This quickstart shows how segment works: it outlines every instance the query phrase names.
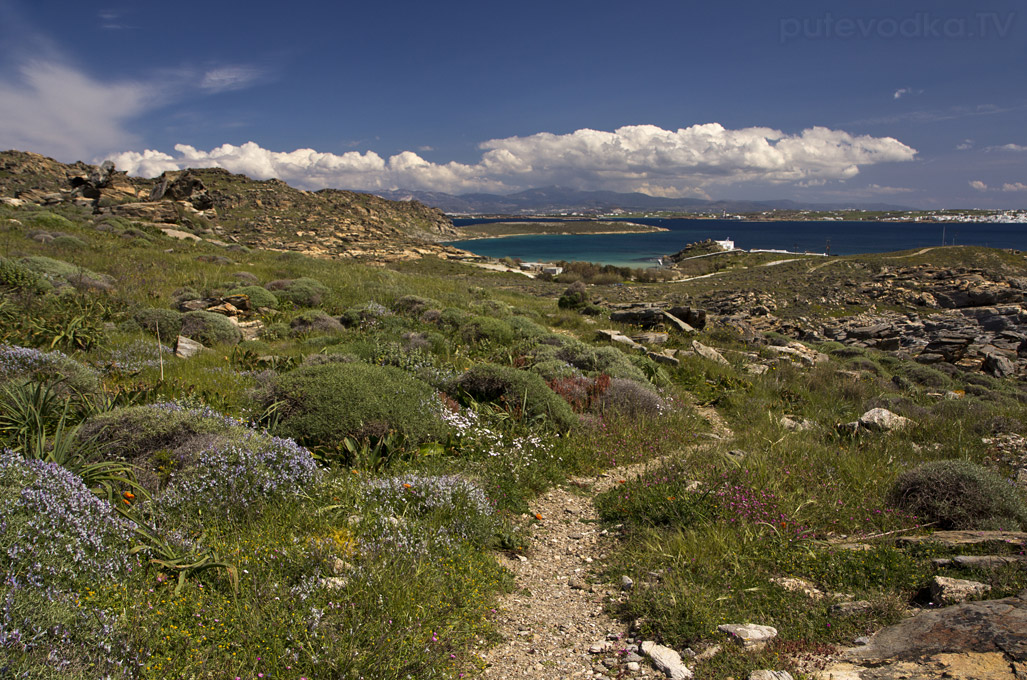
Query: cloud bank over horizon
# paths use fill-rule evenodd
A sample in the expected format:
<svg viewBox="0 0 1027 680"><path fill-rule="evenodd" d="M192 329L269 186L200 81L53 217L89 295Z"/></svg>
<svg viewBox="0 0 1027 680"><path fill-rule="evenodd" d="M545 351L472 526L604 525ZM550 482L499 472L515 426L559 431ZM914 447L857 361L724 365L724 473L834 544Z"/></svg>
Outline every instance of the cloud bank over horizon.
<svg viewBox="0 0 1027 680"><path fill-rule="evenodd" d="M218 167L259 179L277 178L305 189L340 188L370 191L396 189L440 191L450 193L484 192L507 193L532 187L557 185L580 189L634 191L663 196L706 196L706 188L743 182L820 184L828 180L846 180L856 176L862 166L913 160L918 151L890 137L856 136L844 131L812 126L795 135L762 126L730 130L715 122L671 131L652 125L631 125L608 131L581 129L562 135L548 133L493 139L479 144L483 156L475 163L434 163L409 150L384 158L373 151L333 154L303 148L288 152L268 150L251 141L241 145L225 144L206 151L184 144L175 145L175 156L158 150L128 151L106 156L132 175L151 176L191 167Z"/></svg>

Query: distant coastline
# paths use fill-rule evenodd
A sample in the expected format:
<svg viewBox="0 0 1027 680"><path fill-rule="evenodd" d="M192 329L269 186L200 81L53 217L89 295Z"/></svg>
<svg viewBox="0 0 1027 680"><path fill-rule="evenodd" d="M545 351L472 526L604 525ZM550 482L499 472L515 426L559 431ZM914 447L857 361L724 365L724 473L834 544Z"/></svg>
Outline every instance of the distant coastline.
<svg viewBox="0 0 1027 680"><path fill-rule="evenodd" d="M530 236L553 235L573 236L578 235L604 235L652 233L670 231L665 227L630 222L581 220L526 221L508 221L481 223L460 227L461 235L459 239L453 239L452 243L471 240Z"/></svg>

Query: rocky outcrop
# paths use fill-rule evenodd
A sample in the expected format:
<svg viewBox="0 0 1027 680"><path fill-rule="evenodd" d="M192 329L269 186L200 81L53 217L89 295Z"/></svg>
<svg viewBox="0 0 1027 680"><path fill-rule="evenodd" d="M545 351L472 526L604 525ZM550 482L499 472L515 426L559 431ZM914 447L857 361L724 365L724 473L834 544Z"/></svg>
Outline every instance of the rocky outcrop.
<svg viewBox="0 0 1027 680"><path fill-rule="evenodd" d="M1027 675L1027 590L1016 597L959 604L938 609L926 610L881 631L864 646L846 650L840 660L829 666L817 676L822 680L897 680L901 677L928 680L947 678L973 678L979 680L1019 680Z"/></svg>
<svg viewBox="0 0 1027 680"><path fill-rule="evenodd" d="M197 169L165 173L154 179L130 178L108 162L96 167L81 162L67 165L37 154L9 151L0 153L0 199L42 205L70 203L134 221L181 226L182 230L208 234L208 241L269 249L297 251L313 256L354 258L376 263L419 258L428 255L457 258L468 254L440 243L460 236L444 213L416 202L391 201L368 194L338 190L302 191L277 180L257 181L219 169Z"/></svg>

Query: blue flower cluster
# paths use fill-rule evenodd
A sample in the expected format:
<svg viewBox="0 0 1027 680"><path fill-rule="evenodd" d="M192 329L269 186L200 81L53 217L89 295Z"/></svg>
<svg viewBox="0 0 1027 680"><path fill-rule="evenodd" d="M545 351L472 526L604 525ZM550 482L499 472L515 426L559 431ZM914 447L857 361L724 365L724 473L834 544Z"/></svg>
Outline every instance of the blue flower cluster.
<svg viewBox="0 0 1027 680"><path fill-rule="evenodd" d="M108 358L112 368L124 372L135 372L147 368L155 368L159 366L161 360L159 355L164 355L164 362L168 362L176 355L171 347L144 340L137 340L109 351Z"/></svg>
<svg viewBox="0 0 1027 680"><path fill-rule="evenodd" d="M273 500L301 495L313 484L320 480L323 473L307 450L290 439L272 437L261 432L245 429L236 434L219 438L198 454L193 468L172 483L153 503L160 513L176 512L188 509L201 509L204 514L215 512L229 518L239 515L245 515L248 509Z"/></svg>
<svg viewBox="0 0 1027 680"><path fill-rule="evenodd" d="M18 583L43 588L52 586L73 588L76 583L96 581L115 577L129 568L128 552L132 531L129 523L87 489L80 478L57 464L25 459L7 449L0 452L0 561L8 583Z"/></svg>
<svg viewBox="0 0 1027 680"><path fill-rule="evenodd" d="M37 349L11 345L0 345L0 381L26 376L42 372L56 375L60 375L70 370L88 372L94 380L97 376L95 369L83 366L59 351L45 352Z"/></svg>
<svg viewBox="0 0 1027 680"><path fill-rule="evenodd" d="M365 489L364 501L376 504L386 513L412 520L423 520L437 525L444 534L456 539L480 543L486 542L501 528L502 522L495 512L495 508L481 489L471 481L457 475L423 476L412 474L372 480Z"/></svg>

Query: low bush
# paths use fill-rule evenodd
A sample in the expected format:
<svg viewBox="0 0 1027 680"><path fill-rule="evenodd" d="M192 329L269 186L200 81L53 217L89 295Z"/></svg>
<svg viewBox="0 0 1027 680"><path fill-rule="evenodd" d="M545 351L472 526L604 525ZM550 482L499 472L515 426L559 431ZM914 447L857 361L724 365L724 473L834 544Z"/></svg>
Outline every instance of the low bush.
<svg viewBox="0 0 1027 680"><path fill-rule="evenodd" d="M292 335L299 335L315 333L335 333L343 330L343 326L338 320L319 310L307 310L299 314L291 320L289 324Z"/></svg>
<svg viewBox="0 0 1027 680"><path fill-rule="evenodd" d="M642 417L656 417L660 415L666 410L667 406L663 398L650 387L639 382L621 378L614 378L609 381L608 388L599 395L597 400L599 409L604 412L618 414L633 418Z"/></svg>
<svg viewBox="0 0 1027 680"><path fill-rule="evenodd" d="M168 340L180 334L183 323L183 315L178 311L166 308L147 307L138 309L133 313L132 317L139 327L154 335L159 335L162 340Z"/></svg>
<svg viewBox="0 0 1027 680"><path fill-rule="evenodd" d="M5 257L0 257L0 288L6 288L18 290L27 290L35 292L43 292L53 288L52 284L43 276L21 263Z"/></svg>
<svg viewBox="0 0 1027 680"><path fill-rule="evenodd" d="M110 285L110 277L92 271L63 261L43 256L29 256L21 259L21 263L29 269L43 276L52 282L59 284L64 283L82 287L102 288Z"/></svg>
<svg viewBox="0 0 1027 680"><path fill-rule="evenodd" d="M431 299L413 295L408 295L398 298L394 304L394 309L399 313L406 314L412 316L418 316L427 310L437 305L437 303Z"/></svg>
<svg viewBox="0 0 1027 680"><path fill-rule="evenodd" d="M486 342L498 344L510 344L514 338L514 334L509 325L502 320L487 316L475 316L461 325L460 330L461 337L469 344L476 344Z"/></svg>
<svg viewBox="0 0 1027 680"><path fill-rule="evenodd" d="M251 309L258 309L262 308L277 309L279 302L278 297L270 291L257 285L250 285L234 288L229 291L229 295L246 295L249 299Z"/></svg>
<svg viewBox="0 0 1027 680"><path fill-rule="evenodd" d="M558 307L562 309L578 309L587 305L589 301L586 288L583 282L579 281L574 281L563 293L558 300Z"/></svg>
<svg viewBox="0 0 1027 680"><path fill-rule="evenodd" d="M0 384L8 382L32 380L38 382L61 381L71 389L83 394L94 392L100 388L99 373L91 367L82 364L59 351L46 352L37 349L8 345L0 345Z"/></svg>
<svg viewBox="0 0 1027 680"><path fill-rule="evenodd" d="M570 406L550 389L542 378L535 374L509 367L490 364L478 364L452 382L451 390L481 402L495 403L512 412L521 414L526 417L543 419L559 430L569 430L579 421Z"/></svg>
<svg viewBox="0 0 1027 680"><path fill-rule="evenodd" d="M429 385L401 370L390 366L374 366L362 363L329 363L318 365L305 365L274 380L266 406L275 401L280 402L280 432L308 445L334 445L347 436L358 440L380 438L391 432L399 433L411 442L416 443L444 438L447 432L436 393Z"/></svg>
<svg viewBox="0 0 1027 680"><path fill-rule="evenodd" d="M923 523L932 524L941 529L1014 529L1027 528L1027 507L1021 493L1007 480L998 474L979 465L961 460L943 460L925 463L900 475L890 492L887 501L897 508L916 516Z"/></svg>
<svg viewBox="0 0 1027 680"><path fill-rule="evenodd" d="M219 344L237 344L241 339L241 330L225 316L205 311L194 311L182 314L182 324L180 333L207 346L211 346Z"/></svg>
<svg viewBox="0 0 1027 680"><path fill-rule="evenodd" d="M273 291L280 301L290 303L298 307L314 307L320 305L328 292L328 288L318 280L307 277L302 277L295 279L286 279L271 281L265 287L268 291Z"/></svg>

